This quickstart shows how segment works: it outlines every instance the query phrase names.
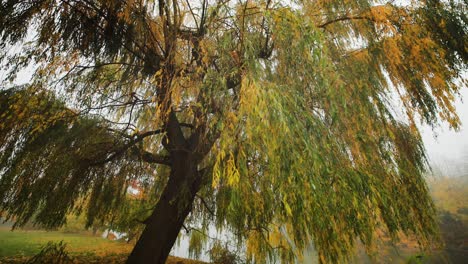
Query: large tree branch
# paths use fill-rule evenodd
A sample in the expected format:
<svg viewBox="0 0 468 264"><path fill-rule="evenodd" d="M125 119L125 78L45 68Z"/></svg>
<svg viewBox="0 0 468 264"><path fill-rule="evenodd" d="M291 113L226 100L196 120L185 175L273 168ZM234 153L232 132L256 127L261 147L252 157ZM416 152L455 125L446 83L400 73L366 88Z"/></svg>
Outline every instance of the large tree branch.
<svg viewBox="0 0 468 264"><path fill-rule="evenodd" d="M129 149L134 146L145 138L154 135L160 134L164 132L163 128L158 130L148 131L141 133L138 134L132 139L124 145L118 148L114 149L115 150L111 152L113 153L103 160L98 161L91 163L91 166L98 166L106 163L113 160L118 157L122 155ZM152 163L156 163L157 158L154 158ZM152 160L148 155L144 156L148 156L148 160Z"/></svg>
<svg viewBox="0 0 468 264"><path fill-rule="evenodd" d="M171 158L168 156L152 153L135 146L136 153L140 159L148 163L153 163L170 166L171 164Z"/></svg>

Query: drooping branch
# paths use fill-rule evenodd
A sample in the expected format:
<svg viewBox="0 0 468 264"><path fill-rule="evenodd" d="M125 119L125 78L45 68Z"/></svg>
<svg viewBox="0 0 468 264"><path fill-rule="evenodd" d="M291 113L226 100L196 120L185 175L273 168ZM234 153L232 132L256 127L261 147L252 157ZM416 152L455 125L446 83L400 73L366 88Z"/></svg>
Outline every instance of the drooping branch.
<svg viewBox="0 0 468 264"><path fill-rule="evenodd" d="M216 215L214 211L208 204L203 197L197 194L196 193L196 197L200 199L201 202L209 213L214 217L216 216Z"/></svg>
<svg viewBox="0 0 468 264"><path fill-rule="evenodd" d="M337 22L351 20L366 20L375 22L375 19L371 17L367 16L344 16L326 22L317 26L319 28L325 28L329 25Z"/></svg>

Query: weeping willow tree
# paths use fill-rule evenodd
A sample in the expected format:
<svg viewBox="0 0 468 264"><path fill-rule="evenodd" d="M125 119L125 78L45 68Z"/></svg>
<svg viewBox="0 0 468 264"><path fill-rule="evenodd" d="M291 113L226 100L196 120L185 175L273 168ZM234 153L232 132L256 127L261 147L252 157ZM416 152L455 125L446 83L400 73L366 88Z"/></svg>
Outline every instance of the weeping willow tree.
<svg viewBox="0 0 468 264"><path fill-rule="evenodd" d="M435 126L442 121L457 129L460 123L452 103L466 81L457 82L467 65L466 4L456 1L421 0L399 5L383 1L343 1L327 0L282 2L271 0L224 1L110 0L2 0L0 6L0 35L5 79L14 80L21 69L34 64L34 76L27 85L12 88L5 80L0 96L0 209L4 218L15 220L17 227L29 221L48 227L61 226L69 213L85 213L89 223L129 212L129 186L137 186L148 212L144 220L144 229L127 263L164 263L182 227L189 231L196 228L191 245L199 251L205 239L199 235L211 226L231 233L249 262L262 263L277 258L289 263L300 257L304 249L312 243L321 263L337 263L349 258L358 239L372 252L377 230L386 230L395 241L402 234L415 236L423 247L429 245L437 235L434 210L423 175L427 167L425 152L417 126L419 122ZM395 109L394 98L401 104Z"/></svg>

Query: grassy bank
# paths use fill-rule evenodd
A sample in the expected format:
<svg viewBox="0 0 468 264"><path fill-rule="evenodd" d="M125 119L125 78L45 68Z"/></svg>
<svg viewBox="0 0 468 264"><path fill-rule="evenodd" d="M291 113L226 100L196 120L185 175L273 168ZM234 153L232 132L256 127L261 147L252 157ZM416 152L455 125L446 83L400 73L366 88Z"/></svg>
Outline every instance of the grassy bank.
<svg viewBox="0 0 468 264"><path fill-rule="evenodd" d="M49 242L49 241L58 242L62 240L67 244L67 249L72 254L80 254L85 253L95 255L116 254L129 253L133 245L104 239L99 237L87 235L66 233L55 231L41 231L37 230L29 231L18 230L12 231L7 227L0 227L0 257L11 256L30 256L34 255L40 251L41 247Z"/></svg>
<svg viewBox="0 0 468 264"><path fill-rule="evenodd" d="M0 263L22 263L39 252L43 246L47 244L49 241L56 242L62 241L67 244L66 248L68 253L75 261L75 263L123 263L134 245L116 241L112 241L95 236L83 234L66 233L58 231L49 231L33 230L29 231L19 230L11 231L10 226L0 226ZM178 258L174 257L170 257L167 264L200 264L203 262Z"/></svg>

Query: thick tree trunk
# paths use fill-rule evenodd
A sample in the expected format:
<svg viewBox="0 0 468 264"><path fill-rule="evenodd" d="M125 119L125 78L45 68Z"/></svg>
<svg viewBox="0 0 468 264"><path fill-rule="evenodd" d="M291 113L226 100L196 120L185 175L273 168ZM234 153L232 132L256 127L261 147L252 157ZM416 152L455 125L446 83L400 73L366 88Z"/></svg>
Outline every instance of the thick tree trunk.
<svg viewBox="0 0 468 264"><path fill-rule="evenodd" d="M126 262L132 264L150 263L155 264L164 264L175 241L183 225L185 219L192 209L192 204L196 194L201 186L201 179L197 172L197 165L188 153L178 153L172 162L170 178L151 216L147 219L145 228L135 247Z"/></svg>

